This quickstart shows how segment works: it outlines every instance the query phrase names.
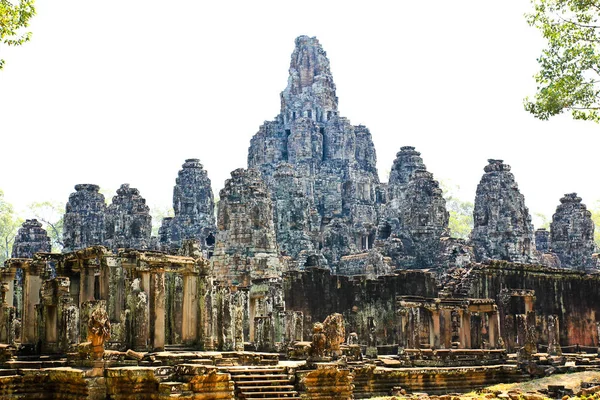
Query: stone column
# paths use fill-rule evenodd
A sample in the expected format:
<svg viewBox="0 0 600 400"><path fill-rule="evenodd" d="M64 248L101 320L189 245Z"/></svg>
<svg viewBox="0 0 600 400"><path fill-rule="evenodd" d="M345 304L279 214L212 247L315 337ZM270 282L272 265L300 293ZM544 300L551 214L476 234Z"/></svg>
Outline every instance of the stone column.
<svg viewBox="0 0 600 400"><path fill-rule="evenodd" d="M150 273L150 283L151 287L150 292L151 297L150 301L151 317L151 328L150 332L153 343L152 347L154 351L163 351L165 343L165 276L164 269L160 268Z"/></svg>
<svg viewBox="0 0 600 400"><path fill-rule="evenodd" d="M80 307L81 304L88 301L92 301L96 300L94 296L95 272L95 268L87 265L88 260L83 260L85 261L80 261L80 279L79 302Z"/></svg>
<svg viewBox="0 0 600 400"><path fill-rule="evenodd" d="M8 306L14 306L14 281L16 273L16 267L8 267L2 269L1 277L2 283L7 285L8 289L5 295L5 300Z"/></svg>
<svg viewBox="0 0 600 400"><path fill-rule="evenodd" d="M444 308L440 310L440 345L442 348L449 349L452 347L452 314L450 309Z"/></svg>
<svg viewBox="0 0 600 400"><path fill-rule="evenodd" d="M23 305L22 328L22 344L36 344L38 340L36 329L36 321L37 317L36 312L36 307L40 302L40 291L42 283L39 266L30 263L22 264L23 274Z"/></svg>
<svg viewBox="0 0 600 400"><path fill-rule="evenodd" d="M190 272L183 272L183 281L182 332L182 343L185 345L192 345L197 343L198 339L198 324L199 312L198 289L198 275ZM208 314L212 311L208 308ZM206 315L207 308L204 307Z"/></svg>
<svg viewBox="0 0 600 400"><path fill-rule="evenodd" d="M430 309L432 323L431 323L430 327L430 344L436 349L440 348L440 310L433 308Z"/></svg>
<svg viewBox="0 0 600 400"><path fill-rule="evenodd" d="M495 349L498 348L498 340L500 336L499 333L499 314L496 311L488 313L488 328L489 344L491 349Z"/></svg>
<svg viewBox="0 0 600 400"><path fill-rule="evenodd" d="M397 312L398 316L398 338L399 350L407 347L406 338L406 330L405 326L406 322L406 309L402 308Z"/></svg>
<svg viewBox="0 0 600 400"><path fill-rule="evenodd" d="M559 320L558 315L550 315L547 322L548 332L548 355L562 356L562 350L560 344L560 337Z"/></svg>
<svg viewBox="0 0 600 400"><path fill-rule="evenodd" d="M460 320L460 344L461 342L460 348L467 349L471 348L471 331L470 314L467 310L461 309L459 310Z"/></svg>

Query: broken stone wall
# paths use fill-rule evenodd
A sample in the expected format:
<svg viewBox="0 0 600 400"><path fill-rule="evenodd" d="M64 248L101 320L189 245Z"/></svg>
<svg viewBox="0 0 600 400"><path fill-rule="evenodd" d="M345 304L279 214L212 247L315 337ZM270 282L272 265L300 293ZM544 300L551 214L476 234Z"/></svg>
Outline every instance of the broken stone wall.
<svg viewBox="0 0 600 400"><path fill-rule="evenodd" d="M600 277L593 275L587 275L576 272L569 272L537 266L515 264L506 262L496 261L489 264L478 264L471 270L469 297L488 298L495 299L498 305L502 304L501 292L503 288L535 290L536 299L534 305L534 310L536 314L538 331L538 344L548 345L548 316L557 315L560 323L560 346L573 346L578 344L582 346L598 346L597 315L600 315L600 293L597 289L600 284ZM508 330L501 315L501 332Z"/></svg>
<svg viewBox="0 0 600 400"><path fill-rule="evenodd" d="M357 332L360 343L367 344L369 337L369 318L374 320L376 328L377 345L391 345L397 343L396 295L414 295L434 298L437 292L435 278L432 273L412 270L400 271L393 275L383 276L373 280L358 276L353 277L333 275L327 269L311 268L302 272L290 271L284 275L283 287L286 310L301 311L304 315L304 338L311 337L311 330L314 322L324 321L329 314L340 313L345 317L347 333Z"/></svg>

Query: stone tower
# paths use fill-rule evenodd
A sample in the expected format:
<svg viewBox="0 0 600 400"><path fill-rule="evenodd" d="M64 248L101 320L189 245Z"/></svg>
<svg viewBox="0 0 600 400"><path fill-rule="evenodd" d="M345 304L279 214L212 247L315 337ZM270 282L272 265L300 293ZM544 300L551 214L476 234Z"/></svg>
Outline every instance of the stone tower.
<svg viewBox="0 0 600 400"><path fill-rule="evenodd" d="M281 276L282 268L278 256L278 250L273 220L273 205L267 188L261 178L259 172L253 169L236 169L231 174L231 178L226 181L225 186L220 192L220 200L218 206L218 229L212 262L215 276L218 280L248 287L252 279Z"/></svg>
<svg viewBox="0 0 600 400"><path fill-rule="evenodd" d="M591 218L591 212L587 210L586 205L580 202L583 200L574 193L570 193L565 195L560 200L561 204L557 208L553 216L551 225L550 244L552 251L558 255L562 267L581 270L593 267L594 263L592 256L594 249L594 224Z"/></svg>
<svg viewBox="0 0 600 400"><path fill-rule="evenodd" d="M277 166L273 179L272 197L274 205L274 223L276 228L277 242L282 254L290 256L296 260L300 269L305 265L307 258L315 253L315 242L319 233L320 221L317 211L312 202L312 198L308 197L301 186L297 175L290 164L282 163Z"/></svg>
<svg viewBox="0 0 600 400"><path fill-rule="evenodd" d="M392 168L388 186L389 200L385 207L378 234L379 239L400 239L395 242L388 240L388 251L398 266L409 268L427 268L434 267L440 255L440 237L448 235L448 228L449 214L446 208L446 203L441 190L437 181L433 179L433 174L427 171L419 152L415 151L415 147L405 146L398 152Z"/></svg>
<svg viewBox="0 0 600 400"><path fill-rule="evenodd" d="M421 157L421 153L416 151L414 147L410 146L403 146L396 155L396 158L393 163L389 178L388 187L388 195L390 199L401 196L399 193L395 193L395 191L402 191L409 182L416 170L426 170L426 167Z"/></svg>
<svg viewBox="0 0 600 400"><path fill-rule="evenodd" d="M140 196L138 189L130 188L128 184L123 184L117 191L117 195L113 197L111 205L107 207L106 216L106 228L105 239L107 247L116 250L119 248L128 248L144 250L150 248L150 242L152 227L151 217L149 212L149 208L146 204L146 200Z"/></svg>
<svg viewBox="0 0 600 400"><path fill-rule="evenodd" d="M488 164L484 169L485 173L477 187L474 209L474 228L471 234L471 238L477 261L483 261L487 259L507 260L512 262L533 263L538 262L534 239L534 231L528 209L525 205L524 197L519 190L510 166L499 160L490 159Z"/></svg>
<svg viewBox="0 0 600 400"><path fill-rule="evenodd" d="M214 213L214 199L210 180L199 159L187 159L178 174L173 193L173 200L174 218L164 218L159 234L161 248L171 251L175 251L181 247L183 240L190 239L197 239L203 247L211 245L210 241L216 231Z"/></svg>
<svg viewBox="0 0 600 400"><path fill-rule="evenodd" d="M64 218L63 238L64 244L63 252L67 252L83 248L94 245L103 245L105 242L105 221L106 207L104 195L99 192L99 186L92 184L80 184L75 186L76 191L70 195L69 200L66 205L66 212Z"/></svg>
<svg viewBox="0 0 600 400"><path fill-rule="evenodd" d="M13 243L11 258L32 258L35 253L40 252L51 252L51 243L46 231L42 228L42 224L35 219L27 219L19 229Z"/></svg>
<svg viewBox="0 0 600 400"><path fill-rule="evenodd" d="M550 233L547 229L543 228L540 228L535 231L535 237L536 249L540 252L545 253L549 251L550 249Z"/></svg>
<svg viewBox="0 0 600 400"><path fill-rule="evenodd" d="M327 232L332 229L339 232L341 223L346 227L341 229L349 236L347 246L330 250L329 262L334 266L343 255L367 250L364 246L369 236L374 236L377 222L376 189L379 184L376 166L376 155L369 130L362 125L354 126L346 119L339 115L336 89L325 52L317 39L301 35L296 39L289 70L288 85L281 94L281 111L274 121L265 122L251 140L248 155L248 166L259 170L271 192L275 190L274 176L279 163L289 163L297 174L298 184L317 211L323 237L332 236ZM333 219L338 220L335 227L328 226ZM278 232L279 237L289 235Z"/></svg>

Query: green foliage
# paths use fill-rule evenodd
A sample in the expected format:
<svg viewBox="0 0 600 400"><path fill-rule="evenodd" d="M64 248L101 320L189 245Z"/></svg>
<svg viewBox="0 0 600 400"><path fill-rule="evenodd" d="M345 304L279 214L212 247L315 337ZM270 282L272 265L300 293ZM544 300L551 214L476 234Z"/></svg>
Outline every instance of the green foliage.
<svg viewBox="0 0 600 400"><path fill-rule="evenodd" d="M545 228L545 229L549 230L550 228L550 224L551 220L544 214L539 212L534 212L532 216L534 221L534 225L535 229Z"/></svg>
<svg viewBox="0 0 600 400"><path fill-rule="evenodd" d="M541 70L535 76L537 91L533 100L526 98L524 102L525 109L539 119L546 120L555 115L570 111L573 118L600 122L600 104L599 100L600 90L600 56L599 52L600 34L600 0L531 0L534 9L532 13L526 14L527 22L532 26L539 29L548 43L538 61Z"/></svg>
<svg viewBox="0 0 600 400"><path fill-rule="evenodd" d="M595 227L594 234L594 241L596 245L596 247L600 248L600 200L598 200L594 203L594 207L590 210L592 214L592 219L594 223Z"/></svg>
<svg viewBox="0 0 600 400"><path fill-rule="evenodd" d="M452 237L464 239L468 239L473 228L473 216L474 204L471 202L465 201L457 197L456 191L460 188L457 186L451 186L444 182L440 182L444 197L446 201L446 207L449 213L449 227Z"/></svg>
<svg viewBox="0 0 600 400"><path fill-rule="evenodd" d="M46 230L51 241L52 251L55 252L60 252L63 247L63 242L62 238L63 234L64 205L57 202L46 201L44 202L36 202L29 205L29 211L33 217L43 224L43 228Z"/></svg>
<svg viewBox="0 0 600 400"><path fill-rule="evenodd" d="M4 194L0 189L0 264L3 264L5 260L11 257L12 247L16 235L19 228L23 221L17 217L14 211L13 206L4 199Z"/></svg>
<svg viewBox="0 0 600 400"><path fill-rule="evenodd" d="M152 236L158 236L158 231L161 225L164 218L169 217L174 217L174 211L172 207L153 207L150 212L152 219Z"/></svg>
<svg viewBox="0 0 600 400"><path fill-rule="evenodd" d="M34 6L35 0L0 0L0 44L11 46L18 46L30 40L31 32L23 32L23 28L28 27L30 18L35 15L35 8ZM0 69L2 69L4 64L4 60L0 59Z"/></svg>

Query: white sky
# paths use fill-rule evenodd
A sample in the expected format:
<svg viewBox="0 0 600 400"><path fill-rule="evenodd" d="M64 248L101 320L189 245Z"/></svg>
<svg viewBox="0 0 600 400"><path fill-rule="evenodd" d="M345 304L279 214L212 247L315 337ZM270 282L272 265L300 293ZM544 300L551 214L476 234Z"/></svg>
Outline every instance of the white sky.
<svg viewBox="0 0 600 400"><path fill-rule="evenodd" d="M543 42L538 32L524 23L529 1L488 2L479 0L411 2L357 1L201 1L107 0L100 2L73 0L38 1L32 41L19 48L0 48L0 56L7 62L0 74L0 187L19 210L34 201L52 200L66 202L76 183L94 183L113 192L122 182L138 188L150 206L170 206L176 175L186 158L200 158L207 170L216 196L233 169L246 166L248 142L263 121L273 119L279 112L279 93L285 88L294 38L302 34L318 37L328 55L337 89L340 113L356 125L362 123L371 129L377 153L380 177L384 180L401 145L415 145L435 178L460 185L462 198L472 201L488 158L500 158L510 165L530 210L551 216L564 193L576 191L590 207L600 196L600 187L592 179L597 168L596 152L600 144L599 125L559 117L547 122L537 121L523 110L522 99L535 91L534 75Z"/></svg>

